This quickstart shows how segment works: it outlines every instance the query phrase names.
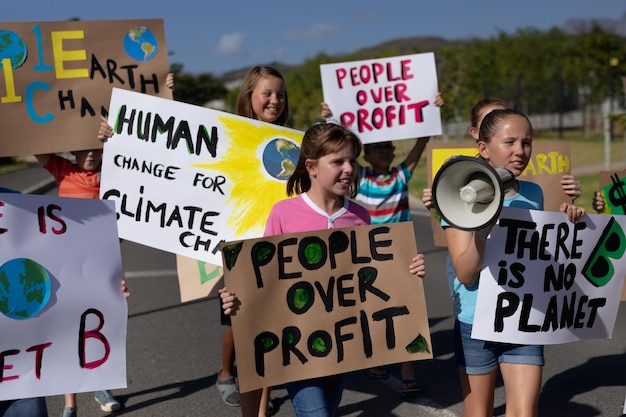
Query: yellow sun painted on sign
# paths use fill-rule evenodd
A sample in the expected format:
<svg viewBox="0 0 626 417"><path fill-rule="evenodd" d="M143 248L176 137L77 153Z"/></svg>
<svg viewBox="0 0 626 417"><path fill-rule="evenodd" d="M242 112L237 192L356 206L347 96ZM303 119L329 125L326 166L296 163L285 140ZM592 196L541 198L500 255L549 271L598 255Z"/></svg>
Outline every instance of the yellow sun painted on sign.
<svg viewBox="0 0 626 417"><path fill-rule="evenodd" d="M303 133L279 126L267 124L255 124L244 122L240 118L221 116L218 118L224 127L223 133L229 143L219 161L203 164L194 164L195 167L220 171L226 177L229 196L226 201L232 210L227 221L228 228L234 231L237 236L242 236L257 230L257 235L261 235L272 207L277 202L286 198L286 183L296 164Z"/></svg>

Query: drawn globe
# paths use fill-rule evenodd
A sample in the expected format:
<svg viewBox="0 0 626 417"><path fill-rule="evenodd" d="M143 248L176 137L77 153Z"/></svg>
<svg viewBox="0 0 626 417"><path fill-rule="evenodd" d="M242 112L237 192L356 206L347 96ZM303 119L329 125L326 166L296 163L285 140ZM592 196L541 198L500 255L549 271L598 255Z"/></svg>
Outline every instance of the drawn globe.
<svg viewBox="0 0 626 417"><path fill-rule="evenodd" d="M130 57L138 61L149 61L155 56L158 50L158 42L155 35L147 28L139 26L129 30L124 37L124 50Z"/></svg>
<svg viewBox="0 0 626 417"><path fill-rule="evenodd" d="M0 312L9 318L22 320L34 317L44 309L50 298L51 288L51 280L48 272L42 265L28 258L15 258L4 263L0 268Z"/></svg>
<svg viewBox="0 0 626 417"><path fill-rule="evenodd" d="M21 37L15 32L8 30L0 30L0 68L3 68L2 60L7 58L10 59L11 67L15 69L21 66L25 62L27 55L27 46Z"/></svg>
<svg viewBox="0 0 626 417"><path fill-rule="evenodd" d="M294 171L297 163L300 149L298 145L286 139L280 138L274 138L264 148L262 156L262 163L267 173L274 178L285 182Z"/></svg>

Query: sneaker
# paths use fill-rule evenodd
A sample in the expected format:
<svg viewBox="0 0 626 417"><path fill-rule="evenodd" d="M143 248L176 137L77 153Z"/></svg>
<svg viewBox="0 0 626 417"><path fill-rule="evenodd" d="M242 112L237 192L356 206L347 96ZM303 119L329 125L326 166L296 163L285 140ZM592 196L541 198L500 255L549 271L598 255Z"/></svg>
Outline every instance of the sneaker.
<svg viewBox="0 0 626 417"><path fill-rule="evenodd" d="M219 379L219 372L218 374L216 384L217 389L220 394L221 398L226 405L233 407L240 407L240 396L236 382L234 377L232 376L224 380L223 381Z"/></svg>
<svg viewBox="0 0 626 417"><path fill-rule="evenodd" d="M77 417L77 414L75 409L70 407L66 407L62 412L61 417Z"/></svg>
<svg viewBox="0 0 626 417"><path fill-rule="evenodd" d="M99 391L95 392L95 399L100 405L101 410L107 412L111 412L116 411L120 409L120 404L113 396L110 390Z"/></svg>

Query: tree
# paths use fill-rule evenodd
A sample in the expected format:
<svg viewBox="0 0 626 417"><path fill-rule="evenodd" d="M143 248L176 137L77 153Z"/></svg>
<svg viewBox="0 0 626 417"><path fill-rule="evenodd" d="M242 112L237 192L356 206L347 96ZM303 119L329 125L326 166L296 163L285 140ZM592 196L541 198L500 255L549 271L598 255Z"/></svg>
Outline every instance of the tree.
<svg viewBox="0 0 626 417"><path fill-rule="evenodd" d="M195 75L184 73L182 64L173 64L171 70L174 74L175 85L174 92L174 98L179 101L197 105L204 105L211 100L224 99L228 92L222 82L209 73Z"/></svg>
<svg viewBox="0 0 626 417"><path fill-rule="evenodd" d="M576 73L581 83L589 87L592 101L599 102L609 95L611 91L619 91L619 77L611 77L611 71L622 74L626 72L626 51L623 38L616 34L604 31L599 25L593 24L591 29L586 32L580 32L574 36L574 41L577 47L574 51L573 58L576 63ZM617 59L618 65L612 68L611 63L612 59Z"/></svg>

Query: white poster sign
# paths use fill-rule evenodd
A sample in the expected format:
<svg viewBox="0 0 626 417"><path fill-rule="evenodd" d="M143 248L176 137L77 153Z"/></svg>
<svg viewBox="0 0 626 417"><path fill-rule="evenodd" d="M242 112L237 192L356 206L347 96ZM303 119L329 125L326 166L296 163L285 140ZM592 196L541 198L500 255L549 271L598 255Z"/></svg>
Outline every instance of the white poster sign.
<svg viewBox="0 0 626 417"><path fill-rule="evenodd" d="M113 204L97 200L0 193L0 330L5 337L0 338L0 400L45 396L126 387L126 351L127 304L120 288L122 273L121 257Z"/></svg>
<svg viewBox="0 0 626 417"><path fill-rule="evenodd" d="M114 136L105 143L102 168L101 198L115 201L120 237L142 244L221 266L220 242L262 236L266 220L274 203L286 197L286 182L296 165L303 133L298 131L202 107L114 88L111 100L109 122L114 129Z"/></svg>
<svg viewBox="0 0 626 417"><path fill-rule="evenodd" d="M594 338L610 338L614 327L626 271L626 259L623 255L626 250L626 216L587 215L577 224L571 223L563 213L509 208L505 207L487 242L479 286L472 337L478 339L521 344L555 344Z"/></svg>
<svg viewBox="0 0 626 417"><path fill-rule="evenodd" d="M442 131L440 109L433 104L438 91L436 66L433 53L418 54L320 65L324 101L329 105L334 117L345 126L356 132L364 143L368 143L440 135Z"/></svg>

